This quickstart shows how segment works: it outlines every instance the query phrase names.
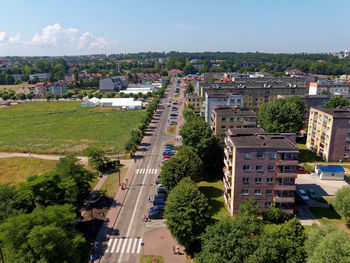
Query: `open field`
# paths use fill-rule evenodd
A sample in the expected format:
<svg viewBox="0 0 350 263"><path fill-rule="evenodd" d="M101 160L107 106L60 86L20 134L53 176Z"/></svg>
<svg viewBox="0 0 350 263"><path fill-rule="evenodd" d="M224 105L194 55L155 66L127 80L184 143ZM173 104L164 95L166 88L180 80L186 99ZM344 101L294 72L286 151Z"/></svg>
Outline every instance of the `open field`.
<svg viewBox="0 0 350 263"><path fill-rule="evenodd" d="M212 214L213 214L213 218L218 220L219 219L226 216L229 216L229 212L225 206L224 193L224 187L223 182L222 180L218 180L213 182L202 181L198 183L199 190L205 195L208 200L209 208Z"/></svg>
<svg viewBox="0 0 350 263"><path fill-rule="evenodd" d="M0 151L8 151L31 152L51 154L65 154L70 152L81 153L89 146L95 146L103 149L109 153L113 154L120 152L124 152L124 144L129 138L131 130L139 126L140 120L144 113L144 110L128 111L108 110L100 112L99 108L81 107L79 102L32 102L0 109Z"/></svg>
<svg viewBox="0 0 350 263"><path fill-rule="evenodd" d="M25 88L29 87L34 86L33 84L29 84L25 82L24 83L16 85L0 85L0 91L5 91L5 90L9 91L11 90L16 91L20 88Z"/></svg>
<svg viewBox="0 0 350 263"><path fill-rule="evenodd" d="M0 185L6 183L13 183L18 184L16 183L24 182L28 176L35 175L39 175L44 173L50 171L54 170L58 161L51 160L47 160L32 158L13 157L11 158L0 158Z"/></svg>

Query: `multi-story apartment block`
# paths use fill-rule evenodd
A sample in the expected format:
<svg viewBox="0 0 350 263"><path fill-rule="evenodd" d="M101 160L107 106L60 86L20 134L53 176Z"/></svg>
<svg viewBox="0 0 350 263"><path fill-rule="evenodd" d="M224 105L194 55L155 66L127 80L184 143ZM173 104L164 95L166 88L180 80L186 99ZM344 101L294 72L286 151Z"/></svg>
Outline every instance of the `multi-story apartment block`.
<svg viewBox="0 0 350 263"><path fill-rule="evenodd" d="M332 93L330 94L349 95L350 93L350 83L346 82L338 82L324 81L320 81L318 82L311 82L309 88L309 95L321 95L323 91L326 91Z"/></svg>
<svg viewBox="0 0 350 263"><path fill-rule="evenodd" d="M348 161L350 153L350 108L335 109L311 108L309 118L307 140L306 144L307 148L315 152L326 161Z"/></svg>
<svg viewBox="0 0 350 263"><path fill-rule="evenodd" d="M195 114L199 115L201 111L202 107L203 99L201 96L194 94L186 94L185 99L185 107L191 107L195 113Z"/></svg>
<svg viewBox="0 0 350 263"><path fill-rule="evenodd" d="M223 147L225 145L224 140L227 130L231 128L255 128L257 124L257 115L255 111L249 108L245 108L232 106L226 106L222 105L220 106L216 106L213 111L210 121L212 131L214 135L218 135L218 136Z"/></svg>
<svg viewBox="0 0 350 263"><path fill-rule="evenodd" d="M295 199L294 195L296 190L295 181L297 174L296 170L298 165L297 157L299 152L298 148L295 143L295 134L269 134L259 127L254 129L230 129L226 132L224 154L224 161L225 165L223 178L225 189L224 197L229 210L232 215L237 212L241 203L246 199L254 199L258 201L261 209L267 209L274 203L279 208L288 213L293 213Z"/></svg>
<svg viewBox="0 0 350 263"><path fill-rule="evenodd" d="M210 124L210 119L214 108L219 105L224 105L242 107L243 105L243 96L239 95L240 94L228 93L213 93L209 94L205 94L205 101L203 102L203 106L201 112L202 116L204 116L206 122Z"/></svg>

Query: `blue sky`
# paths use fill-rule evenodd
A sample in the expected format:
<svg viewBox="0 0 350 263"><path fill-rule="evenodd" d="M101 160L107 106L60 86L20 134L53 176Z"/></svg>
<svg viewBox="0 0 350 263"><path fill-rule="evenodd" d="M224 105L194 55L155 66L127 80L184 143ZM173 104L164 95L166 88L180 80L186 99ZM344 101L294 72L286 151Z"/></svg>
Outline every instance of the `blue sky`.
<svg viewBox="0 0 350 263"><path fill-rule="evenodd" d="M329 52L350 49L350 36L349 32L350 18L350 1L330 0L194 0L179 0L175 1L163 0L48 0L1 0L0 7L1 12L0 35L0 56L13 55L71 55L101 53L121 53L146 51L203 51L270 52L274 53L287 52Z"/></svg>

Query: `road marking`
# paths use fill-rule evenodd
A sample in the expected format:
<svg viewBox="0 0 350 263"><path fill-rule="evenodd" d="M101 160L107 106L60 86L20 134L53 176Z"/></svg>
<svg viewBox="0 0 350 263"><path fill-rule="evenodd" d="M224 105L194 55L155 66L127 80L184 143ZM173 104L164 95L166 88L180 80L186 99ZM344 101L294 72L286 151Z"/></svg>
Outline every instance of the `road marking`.
<svg viewBox="0 0 350 263"><path fill-rule="evenodd" d="M112 240L111 238L108 242L106 252L107 254L110 247Z"/></svg>
<svg viewBox="0 0 350 263"><path fill-rule="evenodd" d="M114 242L112 247L110 253L113 253L116 245L118 243L118 239L114 239Z"/></svg>
<svg viewBox="0 0 350 263"><path fill-rule="evenodd" d="M120 241L117 248L116 253L119 253L120 252L121 244L123 243L123 239L120 239Z"/></svg>
<svg viewBox="0 0 350 263"><path fill-rule="evenodd" d="M130 238L129 241L129 243L127 247L126 253L130 253L131 246L133 242L133 238Z"/></svg>
<svg viewBox="0 0 350 263"><path fill-rule="evenodd" d="M121 249L120 253L123 254L127 244L128 238L125 238L123 241L123 245Z"/></svg>
<svg viewBox="0 0 350 263"><path fill-rule="evenodd" d="M139 254L141 250L141 247L142 239L140 239L137 250L137 254Z"/></svg>
<svg viewBox="0 0 350 263"><path fill-rule="evenodd" d="M140 238L135 238L132 249L131 253L135 253L135 249L136 249L137 242L139 239Z"/></svg>

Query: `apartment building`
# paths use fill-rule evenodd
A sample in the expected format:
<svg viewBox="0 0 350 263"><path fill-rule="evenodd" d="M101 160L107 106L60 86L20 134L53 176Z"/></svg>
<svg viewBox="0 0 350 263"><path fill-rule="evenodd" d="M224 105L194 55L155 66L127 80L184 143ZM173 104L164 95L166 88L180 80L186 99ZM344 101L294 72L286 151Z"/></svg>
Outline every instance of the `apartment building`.
<svg viewBox="0 0 350 263"><path fill-rule="evenodd" d="M295 134L269 134L259 127L254 129L230 129L226 132L224 154L224 161L225 165L223 178L225 190L224 196L226 203L231 215L238 212L239 207L242 202L247 199L254 199L258 201L261 209L267 209L274 203L279 208L288 213L293 213L295 199L294 195L296 190L295 181L297 175L296 171L298 164L297 158L299 151L295 143Z"/></svg>
<svg viewBox="0 0 350 263"><path fill-rule="evenodd" d="M222 105L233 106L242 107L243 105L243 96L233 93L212 93L210 94L205 94L205 98L201 112L201 115L204 116L206 122L210 124L210 119L214 108L217 106Z"/></svg>
<svg viewBox="0 0 350 263"><path fill-rule="evenodd" d="M322 158L327 161L333 161L337 162L342 161L349 161L350 149L350 108L331 109L317 108L311 108L309 118L307 140L306 145L308 149L313 151Z"/></svg>
<svg viewBox="0 0 350 263"><path fill-rule="evenodd" d="M257 124L257 115L255 111L249 108L238 107L232 106L219 105L214 108L211 116L210 123L212 132L214 135L218 135L221 145L224 146L225 144L224 140L226 133L227 129L238 128L255 128Z"/></svg>
<svg viewBox="0 0 350 263"><path fill-rule="evenodd" d="M309 95L321 95L323 91L326 91L332 93L330 94L345 95L350 95L350 83L337 81L335 82L325 80L323 81L315 82L311 82L310 84L309 91Z"/></svg>
<svg viewBox="0 0 350 263"><path fill-rule="evenodd" d="M128 81L126 77L124 76L114 76L109 78L101 79L99 82L99 86L100 92L118 92L121 90L125 90L128 86Z"/></svg>
<svg viewBox="0 0 350 263"><path fill-rule="evenodd" d="M194 94L186 94L185 97L185 103L184 101L185 107L191 107L195 113L195 114L199 115L201 111L202 107L203 99L201 96Z"/></svg>

